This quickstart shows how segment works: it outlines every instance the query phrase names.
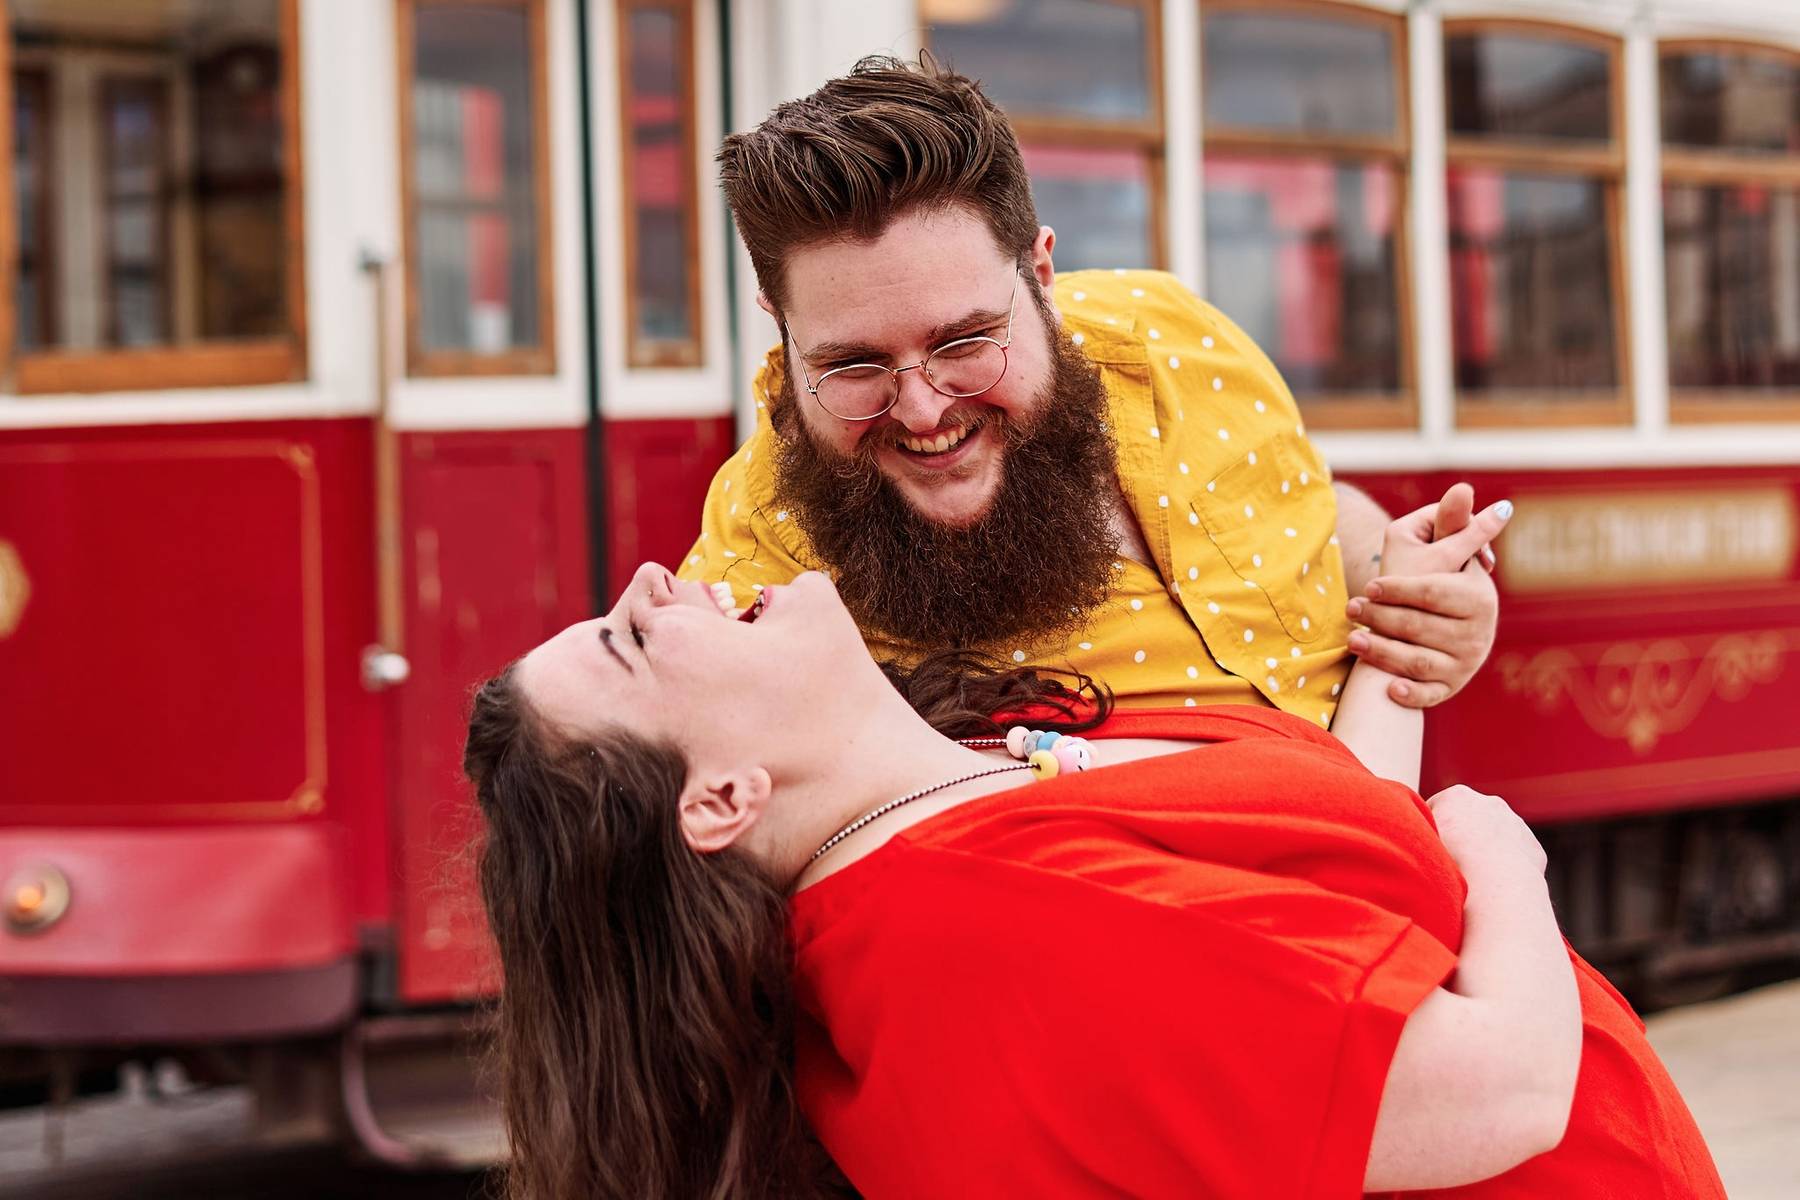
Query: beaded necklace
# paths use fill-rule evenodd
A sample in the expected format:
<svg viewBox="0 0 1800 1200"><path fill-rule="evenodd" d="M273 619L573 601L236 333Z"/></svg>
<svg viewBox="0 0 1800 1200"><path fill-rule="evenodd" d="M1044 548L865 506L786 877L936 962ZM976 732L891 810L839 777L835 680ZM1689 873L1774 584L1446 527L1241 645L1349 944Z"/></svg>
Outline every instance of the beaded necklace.
<svg viewBox="0 0 1800 1200"><path fill-rule="evenodd" d="M1004 738L961 739L958 744L973 748L1005 748L1012 757L1023 761L973 772L920 789L887 802L861 815L837 831L812 854L808 862L815 861L852 834L895 809L928 795L970 781L1007 772L1029 770L1037 780L1052 778L1059 774L1086 771L1093 763L1092 746L1085 739L1013 726Z"/></svg>

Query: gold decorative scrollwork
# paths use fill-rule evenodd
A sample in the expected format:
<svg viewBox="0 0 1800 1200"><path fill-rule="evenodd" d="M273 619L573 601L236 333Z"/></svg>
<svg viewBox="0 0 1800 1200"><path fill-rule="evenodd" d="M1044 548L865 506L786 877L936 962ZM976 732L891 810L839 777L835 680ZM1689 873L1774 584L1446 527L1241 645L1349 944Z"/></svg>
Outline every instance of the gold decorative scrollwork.
<svg viewBox="0 0 1800 1200"><path fill-rule="evenodd" d="M1591 667L1571 649L1553 648L1529 656L1508 653L1496 663L1506 693L1524 696L1540 713L1555 713L1565 697L1587 725L1603 737L1624 739L1637 754L1648 754L1663 737L1688 727L1710 700L1740 701L1757 686L1773 682L1781 673L1787 638L1782 632L1721 635L1698 652L1685 642L1673 639L1610 645L1593 658Z"/></svg>
<svg viewBox="0 0 1800 1200"><path fill-rule="evenodd" d="M31 591L30 581L18 552L11 542L0 538L0 640L9 637L18 629Z"/></svg>

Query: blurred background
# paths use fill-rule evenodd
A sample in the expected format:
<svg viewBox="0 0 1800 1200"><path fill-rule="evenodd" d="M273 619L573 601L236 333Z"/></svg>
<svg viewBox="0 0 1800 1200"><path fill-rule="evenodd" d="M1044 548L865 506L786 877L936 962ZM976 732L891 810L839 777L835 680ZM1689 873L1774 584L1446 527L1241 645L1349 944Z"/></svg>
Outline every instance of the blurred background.
<svg viewBox="0 0 1800 1200"><path fill-rule="evenodd" d="M469 686L553 630L606 606L637 561L686 555L709 478L754 422L747 379L775 337L718 197L710 155L721 137L871 53L932 51L983 82L1016 123L1060 267L1162 267L1229 312L1279 365L1333 468L1401 512L1463 478L1519 510L1500 547L1501 633L1488 668L1429 724L1426 788L1458 780L1505 795L1541 832L1567 935L1645 1010L1739 1197L1800 1195L1787 1138L1800 1129L1800 990L1769 983L1800 973L1800 154L1800 15L1788 0L0 0L0 446L0 1187L42 1196L465 1196L502 1148L472 1055L495 980L469 878L470 807L457 772Z"/></svg>

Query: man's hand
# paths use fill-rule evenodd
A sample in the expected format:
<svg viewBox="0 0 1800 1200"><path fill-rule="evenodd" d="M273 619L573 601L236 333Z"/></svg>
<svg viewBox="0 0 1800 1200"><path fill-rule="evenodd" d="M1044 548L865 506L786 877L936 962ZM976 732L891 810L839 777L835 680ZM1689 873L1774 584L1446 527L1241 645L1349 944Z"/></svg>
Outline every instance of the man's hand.
<svg viewBox="0 0 1800 1200"><path fill-rule="evenodd" d="M1437 505L1429 505L1391 523L1384 540L1382 566L1388 573L1375 579L1346 607L1350 619L1369 628L1353 632L1348 643L1352 652L1400 678L1389 685L1389 697L1414 709L1435 706L1459 692L1484 662L1494 643L1499 597L1480 554L1511 516L1511 504L1504 501L1473 517L1473 488L1458 482Z"/></svg>

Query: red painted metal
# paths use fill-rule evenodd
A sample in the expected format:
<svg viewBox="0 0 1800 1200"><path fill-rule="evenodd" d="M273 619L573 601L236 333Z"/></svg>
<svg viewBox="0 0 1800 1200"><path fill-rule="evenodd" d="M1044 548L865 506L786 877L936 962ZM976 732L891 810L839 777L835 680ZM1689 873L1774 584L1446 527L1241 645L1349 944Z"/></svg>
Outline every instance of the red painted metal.
<svg viewBox="0 0 1800 1200"><path fill-rule="evenodd" d="M673 568L690 548L699 529L706 491L716 470L737 446L734 422L729 416L674 420L616 420L605 422L607 519L605 547L611 603L638 565L655 560Z"/></svg>
<svg viewBox="0 0 1800 1200"><path fill-rule="evenodd" d="M1460 782L1502 794L1528 820L1544 823L1692 808L1800 793L1800 730L1791 698L1800 676L1800 563L1790 562L1782 577L1744 582L1704 581L1609 585L1605 579L1555 591L1518 592L1508 585L1505 535L1498 542L1501 625L1490 662L1464 692L1428 718L1424 787ZM1482 504L1510 496L1523 514L1536 497L1669 495L1721 489L1777 488L1800 496L1800 469L1772 468L1682 468L1571 472L1509 471L1349 476L1397 515L1435 499L1459 477L1472 481ZM1740 671L1745 646L1758 650L1754 671Z"/></svg>
<svg viewBox="0 0 1800 1200"><path fill-rule="evenodd" d="M524 650L593 611L589 588L583 430L406 434L401 439L407 597L405 648L412 665L412 678L391 694L398 718L394 819L400 995L409 1002L432 1002L481 994L494 986L486 929L472 881L472 844L479 826L459 770L471 688Z"/></svg>

